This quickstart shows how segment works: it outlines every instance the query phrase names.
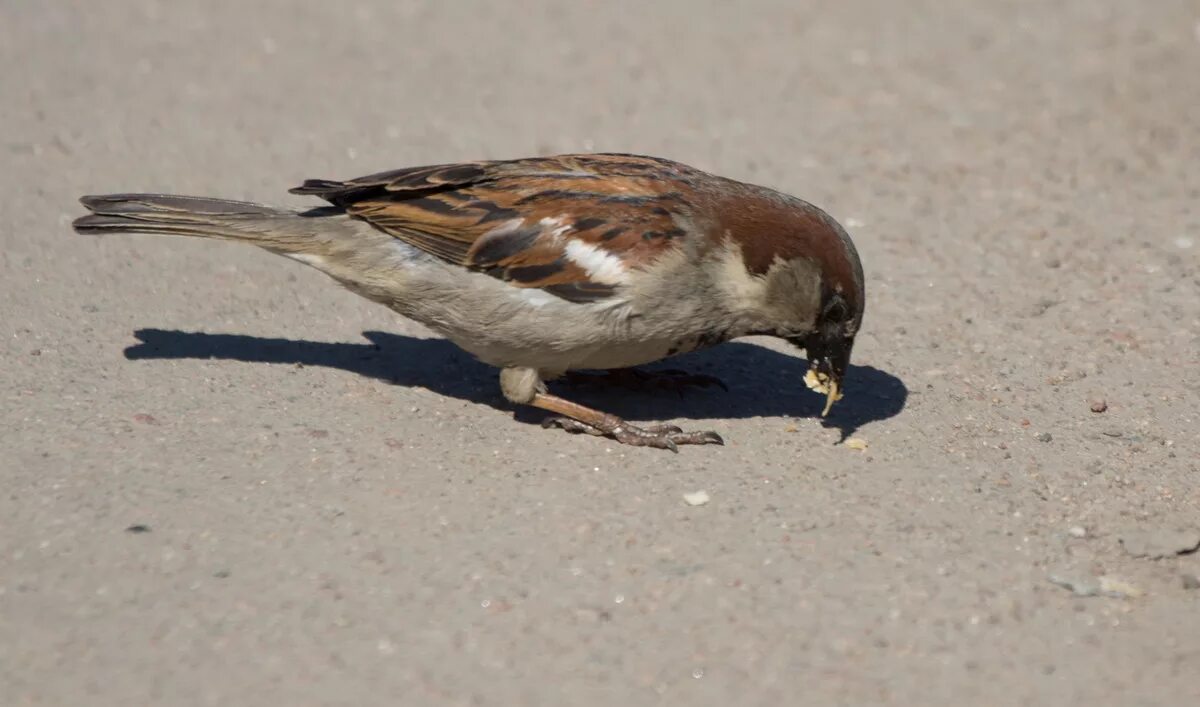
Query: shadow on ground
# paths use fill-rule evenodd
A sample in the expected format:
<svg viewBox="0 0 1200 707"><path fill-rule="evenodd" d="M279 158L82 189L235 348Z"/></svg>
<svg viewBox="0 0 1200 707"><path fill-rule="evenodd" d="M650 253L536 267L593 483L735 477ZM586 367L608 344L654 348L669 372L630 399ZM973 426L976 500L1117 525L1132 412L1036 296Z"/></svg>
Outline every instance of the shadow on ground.
<svg viewBox="0 0 1200 707"><path fill-rule="evenodd" d="M329 343L226 334L140 329L134 335L142 342L125 350L126 359L217 359L336 368L409 387L422 387L437 393L495 407L512 408L500 395L495 369L481 363L446 340L418 338L379 332L364 332L367 344ZM825 398L807 390L802 381L808 365L804 359L745 342L734 342L671 360L667 367L719 376L729 387L729 393L716 388L689 390L681 394L671 391L635 392L622 389L552 384L556 391L575 400L633 420L750 418L755 417L814 417L819 414ZM864 424L889 418L902 411L909 391L899 378L873 367L852 365L847 375L847 393L825 424L841 430L844 438ZM544 415L535 411L517 416L526 421L540 420Z"/></svg>

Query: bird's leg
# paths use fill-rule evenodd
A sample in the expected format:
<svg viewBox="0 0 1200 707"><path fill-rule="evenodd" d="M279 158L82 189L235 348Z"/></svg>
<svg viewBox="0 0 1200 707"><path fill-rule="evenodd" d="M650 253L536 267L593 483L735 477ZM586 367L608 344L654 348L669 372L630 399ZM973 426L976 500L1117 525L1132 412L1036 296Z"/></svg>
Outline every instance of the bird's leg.
<svg viewBox="0 0 1200 707"><path fill-rule="evenodd" d="M538 392L528 404L558 414L542 423L547 427L556 425L571 432L581 432L602 436L609 436L624 444L669 449L676 452L678 444L724 444L723 440L716 432L683 432L680 428L669 425L635 426L616 416L581 405L547 393Z"/></svg>
<svg viewBox="0 0 1200 707"><path fill-rule="evenodd" d="M692 374L678 369L656 370L649 371L636 368L622 368L593 373L584 373L576 371L570 371L565 374L566 381L573 384L589 384L602 383L638 391L669 390L680 392L688 388L701 388L718 387L728 392L728 386L718 377L701 374Z"/></svg>
<svg viewBox="0 0 1200 707"><path fill-rule="evenodd" d="M624 444L655 447L677 451L678 444L725 444L716 432L684 432L678 427L667 425L635 426L616 416L577 404L546 392L542 371L527 367L509 367L501 370L500 383L504 396L513 403L533 406L557 414L542 423L547 427L556 425L575 433L581 432L601 436L609 436Z"/></svg>

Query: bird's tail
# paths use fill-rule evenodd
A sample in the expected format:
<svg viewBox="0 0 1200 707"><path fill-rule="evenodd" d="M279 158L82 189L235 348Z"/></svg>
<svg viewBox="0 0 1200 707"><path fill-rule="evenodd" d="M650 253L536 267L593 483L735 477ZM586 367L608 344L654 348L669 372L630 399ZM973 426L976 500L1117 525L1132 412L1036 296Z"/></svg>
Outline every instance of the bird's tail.
<svg viewBox="0 0 1200 707"><path fill-rule="evenodd" d="M81 202L91 213L75 220L72 227L81 234L136 233L183 235L248 242L280 253L301 253L312 249L320 238L312 223L313 219L295 212L252 203L211 198L153 194L115 194L82 197Z"/></svg>

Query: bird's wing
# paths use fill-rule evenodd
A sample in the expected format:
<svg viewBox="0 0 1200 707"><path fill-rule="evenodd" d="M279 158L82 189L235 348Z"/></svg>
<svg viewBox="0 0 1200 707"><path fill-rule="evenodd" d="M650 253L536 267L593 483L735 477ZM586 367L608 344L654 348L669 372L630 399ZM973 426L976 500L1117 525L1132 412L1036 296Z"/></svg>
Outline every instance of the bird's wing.
<svg viewBox="0 0 1200 707"><path fill-rule="evenodd" d="M492 275L520 288L539 288L569 301L590 302L611 296L626 279L629 271L645 266L680 244L693 213L691 184L696 170L666 160L628 155L565 155L509 161L473 162L402 169L345 181L309 180L291 193L317 195L402 241L449 262Z"/></svg>

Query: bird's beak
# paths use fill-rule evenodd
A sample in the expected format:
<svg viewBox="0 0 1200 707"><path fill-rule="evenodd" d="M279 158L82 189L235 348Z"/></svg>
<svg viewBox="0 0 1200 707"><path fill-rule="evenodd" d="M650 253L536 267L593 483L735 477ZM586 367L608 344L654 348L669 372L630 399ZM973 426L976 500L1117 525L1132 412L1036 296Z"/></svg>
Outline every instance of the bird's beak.
<svg viewBox="0 0 1200 707"><path fill-rule="evenodd" d="M815 391L826 395L826 401L821 416L826 417L830 412L834 403L842 398L842 383L849 364L850 354L854 338L839 336L828 337L814 336L804 342L810 363L810 367L804 378L807 387Z"/></svg>
<svg viewBox="0 0 1200 707"><path fill-rule="evenodd" d="M840 380L827 365L821 365L826 362L818 361L807 372L804 379L807 386L814 391L826 394L826 401L821 416L826 417L836 401L842 398Z"/></svg>
<svg viewBox="0 0 1200 707"><path fill-rule="evenodd" d="M839 383L836 379L830 379L826 403L821 414L822 417L827 417L835 401L839 400L842 396Z"/></svg>

